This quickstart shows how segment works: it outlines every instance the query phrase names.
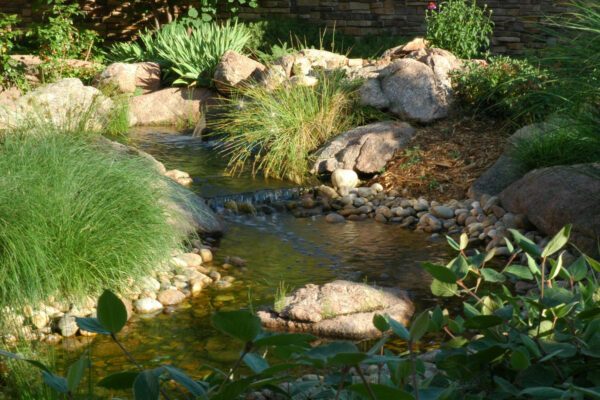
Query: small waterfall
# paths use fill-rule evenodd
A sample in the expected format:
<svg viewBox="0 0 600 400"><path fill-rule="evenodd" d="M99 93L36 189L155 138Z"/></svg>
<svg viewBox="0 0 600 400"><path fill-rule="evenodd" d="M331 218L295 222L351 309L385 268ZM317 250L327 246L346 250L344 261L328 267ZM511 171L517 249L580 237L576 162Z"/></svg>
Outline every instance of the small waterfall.
<svg viewBox="0 0 600 400"><path fill-rule="evenodd" d="M211 208L218 210L223 209L226 203L230 201L238 203L247 202L253 204L271 204L280 201L293 200L298 198L302 194L311 189L300 187L291 187L288 188L264 189L246 192L221 195L210 197L206 197L205 200Z"/></svg>

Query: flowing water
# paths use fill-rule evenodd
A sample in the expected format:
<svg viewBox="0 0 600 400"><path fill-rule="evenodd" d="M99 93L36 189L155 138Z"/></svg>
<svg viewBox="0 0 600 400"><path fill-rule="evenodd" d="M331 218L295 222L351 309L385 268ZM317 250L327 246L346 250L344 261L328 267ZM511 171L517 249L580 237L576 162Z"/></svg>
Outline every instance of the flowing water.
<svg viewBox="0 0 600 400"><path fill-rule="evenodd" d="M433 301L429 293L429 278L419 265L420 261L441 262L449 259L448 246L443 242L432 243L426 240L426 236L402 229L397 225L383 224L370 220L337 224L327 224L322 217L297 219L288 214L282 213L265 216L235 216L227 219L228 231L217 244L219 249L215 254L215 265L220 265L225 256L238 256L248 261L247 271L231 271L236 280L232 288L227 290L206 289L198 296L181 305L174 314L150 318L134 317L119 336L128 350L147 367L167 361L193 374L203 363L226 369L237 357L240 346L210 327L211 311L272 304L277 286L282 280L287 286L297 288L308 283L324 283L338 278L400 287L409 291L420 309ZM253 201L274 195L291 196L298 193L285 182L244 175L235 177L225 174L226 161L212 148L198 139L167 132L156 133L147 130L131 133L134 144L153 155L169 168L176 168L190 173L194 180L192 189L200 195L216 202L240 194ZM97 337L91 343L91 350L94 360L94 373L100 377L132 367L114 343L104 337ZM89 339L67 339L57 348L59 362L73 360L88 345Z"/></svg>

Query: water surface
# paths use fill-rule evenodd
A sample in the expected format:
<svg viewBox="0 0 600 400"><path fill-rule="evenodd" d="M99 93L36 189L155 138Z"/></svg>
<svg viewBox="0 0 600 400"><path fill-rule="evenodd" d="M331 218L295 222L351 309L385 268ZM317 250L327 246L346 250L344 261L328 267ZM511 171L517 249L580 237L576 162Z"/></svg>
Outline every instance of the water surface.
<svg viewBox="0 0 600 400"><path fill-rule="evenodd" d="M283 281L289 287L297 288L309 283L323 283L337 279L345 279L398 287L409 291L419 308L430 305L433 300L429 291L430 279L418 264L422 261L442 262L450 257L445 243L427 241L426 236L402 229L397 225L377 223L373 220L329 224L321 217L298 219L286 213L255 217L243 216L227 217L228 232L218 243L214 264L220 267L225 256L238 256L248 261L247 269L243 271L235 269L227 273L237 278L232 288L223 291L207 288L198 296L181 305L176 313L152 318L134 317L119 336L128 350L147 367L167 361L191 373L206 363L225 369L237 358L240 345L211 328L210 317L212 311L272 304L276 287ZM152 154L169 168L176 168L188 172L194 179L193 190L205 197L245 192L259 189L289 187L290 183L261 177L254 179L250 175L232 176L225 173L226 161L212 148L198 139L167 132L157 133L152 130L132 133L132 140L136 145ZM92 342L91 350L95 361L94 375L101 377L131 367L116 345L106 338L98 337ZM59 348L60 361L74 360L89 340L66 340Z"/></svg>

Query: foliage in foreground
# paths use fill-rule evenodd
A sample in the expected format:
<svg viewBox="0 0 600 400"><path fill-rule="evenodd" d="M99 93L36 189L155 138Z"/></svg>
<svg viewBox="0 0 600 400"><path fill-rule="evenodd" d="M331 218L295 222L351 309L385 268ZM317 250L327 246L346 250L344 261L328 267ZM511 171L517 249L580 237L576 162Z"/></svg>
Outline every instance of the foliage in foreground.
<svg viewBox="0 0 600 400"><path fill-rule="evenodd" d="M136 400L175 399L183 389L189 398L230 400L241 397L244 393L268 388L286 398L303 399L469 399L562 398L577 399L600 398L600 377L597 373L600 363L600 287L596 275L600 270L600 263L584 255L568 267L564 265L561 250L567 243L570 231L567 225L542 249L513 229L512 234L521 249L514 249L511 243L507 243L513 255L500 271L486 265L494 254L466 255L467 236L463 235L458 243L449 238L450 245L460 254L446 266L424 263L424 267L434 278L431 288L434 295L445 297L457 296L463 300L463 313L453 319L439 305L418 315L408 329L388 316L376 315L372 322L385 335L369 351L362 352L350 342L332 342L312 347L310 342L316 339L308 334L263 333L259 318L244 310L214 313L213 326L243 343L239 359L227 373L205 365L202 371L211 372L199 381L171 365L146 370L123 348L137 370L117 373L102 379L97 385L111 389L132 389ZM124 304L111 292L105 291L99 300L97 318L80 318L76 321L81 329L108 335L120 345L117 335L126 323L127 316ZM41 369L44 380L50 387L74 399L90 359L85 354L69 368L67 378L60 377L36 361L24 360ZM441 345L435 361L437 371L426 376L423 362L417 357L415 348L427 332L444 332L450 339ZM508 282L513 279L532 282L535 288L526 295L515 295L510 291ZM407 343L408 351L396 356L384 348L391 336L397 336ZM323 381L295 381L291 371L304 372L308 367L324 375ZM379 373L375 381L366 378L360 366L379 365ZM282 364L272 365L264 357L268 350L284 360ZM518 265L513 262L521 252L526 253L527 265ZM243 363L252 371L248 376L237 375ZM1 355L23 360L20 356L0 350ZM350 377L351 369L361 378L357 383ZM279 386L280 382L287 382L286 390Z"/></svg>
<svg viewBox="0 0 600 400"><path fill-rule="evenodd" d="M180 21L175 21L152 33L148 31L141 33L138 42L130 43L117 43L110 47L111 56L115 61L128 62L155 61L163 65L165 81L175 84L195 85L199 83L208 86L212 79L217 65L225 51L230 50L241 53L250 37L249 32L245 26L236 22L219 23L215 22L195 24L190 26Z"/></svg>
<svg viewBox="0 0 600 400"><path fill-rule="evenodd" d="M261 86L246 87L241 89L238 97L223 100L226 112L222 120L217 121L215 134L224 136L223 152L231 156L229 167L234 173L249 169L255 174L261 171L266 177L286 178L298 183L306 180L312 153L334 136L354 126L357 121L354 112L357 84L347 81L341 72L320 75L317 86L310 87L295 85L288 87L280 86L271 91Z"/></svg>
<svg viewBox="0 0 600 400"><path fill-rule="evenodd" d="M169 213L163 201L167 195L167 186L160 183L161 178L147 161L141 158L119 155L84 137L58 132L29 133L4 135L0 144L0 262L3 271L0 277L0 306L15 306L19 310L26 304L36 304L52 295L63 299L66 293L74 299L80 299L98 292L103 287L121 289L128 286L128 279L140 279L169 257L171 250L179 245L181 238L168 221Z"/></svg>
<svg viewBox="0 0 600 400"><path fill-rule="evenodd" d="M470 59L487 53L494 24L491 18L492 11L487 9L487 5L480 7L472 0L469 5L468 0L449 0L440 3L435 10L427 10L425 19L427 27L426 36L433 46L445 49L451 52L459 58Z"/></svg>

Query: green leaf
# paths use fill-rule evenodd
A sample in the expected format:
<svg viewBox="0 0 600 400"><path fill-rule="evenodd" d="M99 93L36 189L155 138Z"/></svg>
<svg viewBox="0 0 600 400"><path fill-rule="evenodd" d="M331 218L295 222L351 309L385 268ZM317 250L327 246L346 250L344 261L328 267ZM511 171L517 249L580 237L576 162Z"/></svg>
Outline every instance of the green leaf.
<svg viewBox="0 0 600 400"><path fill-rule="evenodd" d="M120 332L121 330L127 322L127 312L124 304L115 294L108 290L105 290L98 300L97 311L98 320L105 330L113 334Z"/></svg>
<svg viewBox="0 0 600 400"><path fill-rule="evenodd" d="M166 370L173 380L180 384L196 397L205 396L206 392L205 388L199 383L195 381L190 377L182 371L170 365L161 365Z"/></svg>
<svg viewBox="0 0 600 400"><path fill-rule="evenodd" d="M460 237L460 250L463 250L467 248L469 241L468 235L466 233L462 233Z"/></svg>
<svg viewBox="0 0 600 400"><path fill-rule="evenodd" d="M265 359L259 355L252 353L247 353L243 359L244 363L256 374L258 374L270 367L269 363Z"/></svg>
<svg viewBox="0 0 600 400"><path fill-rule="evenodd" d="M499 325L503 322L502 318L495 315L479 315L481 316L476 316L469 319L465 322L464 327L471 329L484 329Z"/></svg>
<svg viewBox="0 0 600 400"><path fill-rule="evenodd" d="M423 311L414 321L411 325L409 333L410 333L410 339L414 342L420 340L422 336L426 333L429 326L429 314L427 311Z"/></svg>
<svg viewBox="0 0 600 400"><path fill-rule="evenodd" d="M536 276L541 276L541 270L537 263L536 263L534 258L528 254L526 254L527 261L528 265L528 267L533 275Z"/></svg>
<svg viewBox="0 0 600 400"><path fill-rule="evenodd" d="M308 334L292 333L265 333L257 338L254 343L255 347L268 346L295 345L313 342L318 339L316 337Z"/></svg>
<svg viewBox="0 0 600 400"><path fill-rule="evenodd" d="M159 396L160 389L159 384L159 376L162 371L162 368L158 368L160 369L146 370L142 371L136 378L133 385L133 392L135 400L158 400Z"/></svg>
<svg viewBox="0 0 600 400"><path fill-rule="evenodd" d="M76 323L79 328L83 330L100 334L109 335L111 334L105 329L97 318L82 318L76 317Z"/></svg>
<svg viewBox="0 0 600 400"><path fill-rule="evenodd" d="M373 323L376 328L382 333L387 331L390 329L390 325L384 316L383 316L379 314L375 314L373 318Z"/></svg>
<svg viewBox="0 0 600 400"><path fill-rule="evenodd" d="M330 366L357 365L369 357L369 355L365 353L341 353L337 354L328 360L327 365Z"/></svg>
<svg viewBox="0 0 600 400"><path fill-rule="evenodd" d="M73 392L80 382L84 375L86 370L90 365L89 359L85 351L81 358L72 364L68 371L67 378L68 387L69 391Z"/></svg>
<svg viewBox="0 0 600 400"><path fill-rule="evenodd" d="M441 297L450 297L456 294L458 288L456 284L450 284L442 282L438 280L434 279L431 284L430 288L433 295Z"/></svg>
<svg viewBox="0 0 600 400"><path fill-rule="evenodd" d="M447 268L446 267L429 263L422 263L422 265L427 272L428 272L436 279L442 282L452 284L456 283L457 277L454 272Z"/></svg>
<svg viewBox="0 0 600 400"><path fill-rule="evenodd" d="M550 241L546 246L542 252L541 257L545 258L550 256L558 251L568 242L572 226L573 225L567 225L561 229Z"/></svg>
<svg viewBox="0 0 600 400"><path fill-rule="evenodd" d="M548 387L529 387L519 392L519 397L524 395L528 395L536 397L539 397L547 399L553 399L560 398L567 392L556 388Z"/></svg>
<svg viewBox="0 0 600 400"><path fill-rule="evenodd" d="M446 236L447 241L452 248L457 251L461 251L460 246L454 239L447 235Z"/></svg>
<svg viewBox="0 0 600 400"><path fill-rule="evenodd" d="M258 336L261 331L261 323L259 318L247 311L241 310L237 310L235 311L228 311L218 312L214 314L212 319L214 327L219 330L246 343L254 340Z"/></svg>
<svg viewBox="0 0 600 400"><path fill-rule="evenodd" d="M309 350L304 353L303 358L314 360L318 360L325 361L330 358L333 358L335 355L343 353L359 353L358 348L353 343L345 342L332 342L325 345L318 346L313 348Z"/></svg>
<svg viewBox="0 0 600 400"><path fill-rule="evenodd" d="M390 386L379 384L371 383L370 386L377 400L414 400L413 396L407 392ZM363 383L350 385L347 389L356 393L357 393L366 398L370 398L369 392Z"/></svg>
<svg viewBox="0 0 600 400"><path fill-rule="evenodd" d="M506 268L504 272L516 278L524 280L529 280L533 279L533 276L529 268L525 266L519 265L511 265Z"/></svg>
<svg viewBox="0 0 600 400"><path fill-rule="evenodd" d="M99 381L97 385L108 389L115 390L122 390L131 389L135 380L139 374L139 371L127 371L113 374L106 377Z"/></svg>
<svg viewBox="0 0 600 400"><path fill-rule="evenodd" d="M193 18L197 18L199 15L198 11L195 8L191 7L190 7L188 11L188 17Z"/></svg>
<svg viewBox="0 0 600 400"><path fill-rule="evenodd" d="M524 236L518 231L514 229L508 229L512 234L514 239L519 246L528 254L534 257L540 257L541 253L536 244Z"/></svg>
<svg viewBox="0 0 600 400"><path fill-rule="evenodd" d="M457 336L452 339L442 344L442 348L458 348L462 347L466 344L468 343L468 339L465 338L461 336Z"/></svg>
<svg viewBox="0 0 600 400"><path fill-rule="evenodd" d="M541 355L541 353L536 342L528 336L524 334L519 334L520 338L522 342L530 353L532 353L534 356L539 358Z"/></svg>
<svg viewBox="0 0 600 400"><path fill-rule="evenodd" d="M584 256L580 256L569 268L569 270L574 281L577 282L583 279L587 276L588 268L586 261Z"/></svg>
<svg viewBox="0 0 600 400"><path fill-rule="evenodd" d="M24 360L23 358L16 354L0 349L0 355L3 356L18 360Z"/></svg>
<svg viewBox="0 0 600 400"><path fill-rule="evenodd" d="M223 389L217 395L211 396L211 400L230 400L238 398L238 396L247 391L254 379L252 376L247 378L235 380L225 385Z"/></svg>
<svg viewBox="0 0 600 400"><path fill-rule="evenodd" d="M494 375L494 381L501 389L503 391L510 394L515 397L518 395L518 391L516 387L511 383L505 379L502 378L496 375L495 377Z"/></svg>
<svg viewBox="0 0 600 400"><path fill-rule="evenodd" d="M393 331L400 337L406 341L410 341L410 334L406 327L404 325L397 321L392 318L388 318L388 321Z"/></svg>
<svg viewBox="0 0 600 400"><path fill-rule="evenodd" d="M432 312L431 316L431 320L435 323L436 327L438 330L443 328L445 319L442 311L439 305L437 305Z"/></svg>
<svg viewBox="0 0 600 400"><path fill-rule="evenodd" d="M42 370L42 375L44 382L54 390L63 393L68 393L69 391L67 379L64 378L47 371Z"/></svg>
<svg viewBox="0 0 600 400"><path fill-rule="evenodd" d="M469 266L469 262L461 255L457 257L449 263L448 268L453 272L457 279L461 280L465 278L469 272L470 267Z"/></svg>
<svg viewBox="0 0 600 400"><path fill-rule="evenodd" d="M529 356L526 351L521 349L517 349L513 351L510 360L511 365L515 370L520 371L526 369L530 364Z"/></svg>
<svg viewBox="0 0 600 400"><path fill-rule="evenodd" d="M588 256L584 256L586 257L586 259L592 268L599 272L600 272L600 263L597 261Z"/></svg>
<svg viewBox="0 0 600 400"><path fill-rule="evenodd" d="M490 268L483 268L485 269L480 269L480 272L484 280L488 282L504 282L507 278L502 274Z"/></svg>
<svg viewBox="0 0 600 400"><path fill-rule="evenodd" d="M546 307L551 308L558 306L562 304L566 304L570 302L574 299L574 295L568 290L560 287L554 287L552 288L546 288L542 302Z"/></svg>
<svg viewBox="0 0 600 400"><path fill-rule="evenodd" d="M559 256L557 261L550 259L549 260L552 266L548 279L551 280L555 279L559 274L562 268L563 263L562 252Z"/></svg>

